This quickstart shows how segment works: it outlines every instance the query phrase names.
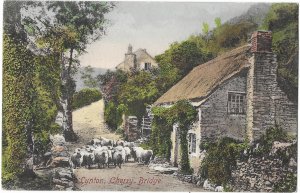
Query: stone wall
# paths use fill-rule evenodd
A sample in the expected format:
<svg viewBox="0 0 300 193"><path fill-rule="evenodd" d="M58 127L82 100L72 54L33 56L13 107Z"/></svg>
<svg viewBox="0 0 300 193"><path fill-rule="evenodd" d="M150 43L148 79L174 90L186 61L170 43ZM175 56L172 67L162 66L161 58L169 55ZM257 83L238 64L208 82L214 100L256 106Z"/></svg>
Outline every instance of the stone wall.
<svg viewBox="0 0 300 193"><path fill-rule="evenodd" d="M259 139L260 136L265 133L265 130L277 124L287 131L291 133L296 133L297 129L297 105L290 102L285 93L281 91L278 86L277 79L277 64L276 55L272 53L253 53L253 55L250 59L250 68L247 79L247 99L247 128L250 139L255 140Z"/></svg>
<svg viewBox="0 0 300 193"><path fill-rule="evenodd" d="M228 91L246 93L246 72L241 72L240 74L230 79L222 85L214 92L209 97L204 103L200 105L201 113L200 123L201 131L201 141L210 141L211 139L215 139L227 136L233 138L242 140L245 136L246 130L246 114L230 114L227 112L228 98Z"/></svg>
<svg viewBox="0 0 300 193"><path fill-rule="evenodd" d="M277 87L275 96L273 96L273 99L275 103L275 123L277 124L285 130L288 134L292 135L296 135L298 126L297 127L298 108L297 104L294 103L290 101L285 93L278 87Z"/></svg>
<svg viewBox="0 0 300 193"><path fill-rule="evenodd" d="M129 70L131 68L135 68L136 66L136 55L133 53L129 53L125 54L124 66L125 70Z"/></svg>
<svg viewBox="0 0 300 193"><path fill-rule="evenodd" d="M241 191L267 192L274 191L275 184L279 182L285 178L289 174L295 175L296 178L297 170L297 163L293 157L288 160L288 163L283 163L282 157L278 156L271 156L267 155L264 157L251 157L243 161L237 159L237 167L232 172L232 180L231 185L234 191L238 192ZM294 158L296 156L296 152L295 154Z"/></svg>
<svg viewBox="0 0 300 193"><path fill-rule="evenodd" d="M52 168L52 186L54 190L75 190L76 188L74 183L75 179L75 177L73 173L73 171L70 167L70 156L67 149L65 139L62 135L56 134L58 135L51 136L53 135L50 135L50 139L52 143L52 145L51 152L46 153L49 160L48 163L49 163L48 167Z"/></svg>

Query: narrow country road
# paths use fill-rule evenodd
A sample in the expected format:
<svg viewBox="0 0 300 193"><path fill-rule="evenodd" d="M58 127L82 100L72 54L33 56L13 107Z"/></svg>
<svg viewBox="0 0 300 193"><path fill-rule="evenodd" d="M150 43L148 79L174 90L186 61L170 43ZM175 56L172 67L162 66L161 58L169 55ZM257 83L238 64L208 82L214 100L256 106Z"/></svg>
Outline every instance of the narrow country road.
<svg viewBox="0 0 300 193"><path fill-rule="evenodd" d="M82 168L73 170L77 180L76 186L81 190L122 191L191 191L195 192L204 191L203 189L191 184L179 181L177 178L171 175L161 174L151 170L146 166L135 163L131 159L129 162L122 165L122 169L113 167L109 168L100 169L93 167L90 169ZM122 136L110 132L106 127L104 121L104 104L103 100L101 100L73 112L73 123L74 131L79 135L79 141L75 143L69 143L68 148L71 154L75 148L83 146L93 138L102 136L111 139L118 139Z"/></svg>
<svg viewBox="0 0 300 193"><path fill-rule="evenodd" d="M73 114L73 128L75 132L79 137L79 138L78 142L69 144L68 148L70 152L73 152L75 148L77 148L87 144L89 142L94 138L96 138L102 136L106 138L112 139L116 140L121 138L122 137L114 133L112 133L106 128L104 120L104 101L100 100L89 105L74 111Z"/></svg>

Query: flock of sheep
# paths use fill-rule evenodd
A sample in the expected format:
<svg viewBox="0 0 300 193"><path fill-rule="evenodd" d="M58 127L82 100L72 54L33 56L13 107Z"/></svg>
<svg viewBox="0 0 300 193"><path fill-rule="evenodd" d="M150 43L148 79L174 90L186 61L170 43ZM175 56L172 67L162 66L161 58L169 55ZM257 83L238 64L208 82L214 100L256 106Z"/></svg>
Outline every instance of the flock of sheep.
<svg viewBox="0 0 300 193"><path fill-rule="evenodd" d="M114 141L114 140L103 138L105 137L99 137L101 138L96 138L92 140L89 144L80 148L75 149L75 152L71 156L70 163L72 168L85 167L90 168L94 165L98 165L98 168L103 168L107 167L109 168L112 164L115 168L117 165L120 169L123 163L128 162L128 158L133 158L135 162L141 163L148 164L153 157L153 150L145 150L141 147L137 147L134 142L129 142L121 140Z"/></svg>

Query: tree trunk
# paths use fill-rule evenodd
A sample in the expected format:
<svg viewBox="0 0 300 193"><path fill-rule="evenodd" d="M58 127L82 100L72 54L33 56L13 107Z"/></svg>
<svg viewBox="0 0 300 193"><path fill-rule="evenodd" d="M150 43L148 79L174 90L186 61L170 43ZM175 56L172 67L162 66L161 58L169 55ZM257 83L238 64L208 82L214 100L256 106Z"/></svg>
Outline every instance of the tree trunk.
<svg viewBox="0 0 300 193"><path fill-rule="evenodd" d="M61 59L62 66L61 77L62 85L60 103L62 108L63 120L62 126L63 128L63 133L66 141L76 141L77 137L73 130L72 119L72 97L75 91L75 84L71 76L70 71L70 67L71 63L69 61L69 65L68 67L66 66L67 60L64 56L64 54L63 53ZM70 55L72 56L72 50ZM72 58L68 59L71 60L71 59Z"/></svg>

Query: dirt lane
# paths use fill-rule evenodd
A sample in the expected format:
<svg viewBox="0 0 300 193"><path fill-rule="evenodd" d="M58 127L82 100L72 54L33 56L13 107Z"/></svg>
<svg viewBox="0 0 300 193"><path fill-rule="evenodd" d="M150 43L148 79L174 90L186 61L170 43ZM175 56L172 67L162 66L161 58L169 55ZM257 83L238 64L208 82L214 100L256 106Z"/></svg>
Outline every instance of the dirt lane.
<svg viewBox="0 0 300 193"><path fill-rule="evenodd" d="M78 180L77 187L83 190L87 190L92 191L96 190L107 191L173 191L183 191L202 192L204 191L195 185L179 181L175 176L162 174L149 170L148 166L140 165L133 163L125 163L121 169L117 168L93 169L83 169L75 170L75 174Z"/></svg>
<svg viewBox="0 0 300 193"><path fill-rule="evenodd" d="M146 166L135 163L131 162L123 164L121 169L115 167L100 169L96 168L86 169L87 168L74 169L74 173L77 179L76 185L80 190L117 191L193 191L202 192L204 190L192 184L179 181L176 177L169 175L161 174L151 170ZM79 136L79 141L76 143L69 143L68 148L70 153L74 151L75 148L83 146L93 138L102 136L111 139L118 139L122 137L106 129L104 121L104 106L103 99L90 105L77 110L73 112L73 124L74 130Z"/></svg>
<svg viewBox="0 0 300 193"><path fill-rule="evenodd" d="M116 140L121 138L121 136L114 133L111 133L106 127L104 120L104 101L100 100L89 105L74 111L73 114L73 127L74 131L79 137L79 138L78 142L74 143L70 143L68 146L70 153L71 151L72 153L75 148L80 147L91 141L94 138L100 137L101 136L107 138Z"/></svg>

